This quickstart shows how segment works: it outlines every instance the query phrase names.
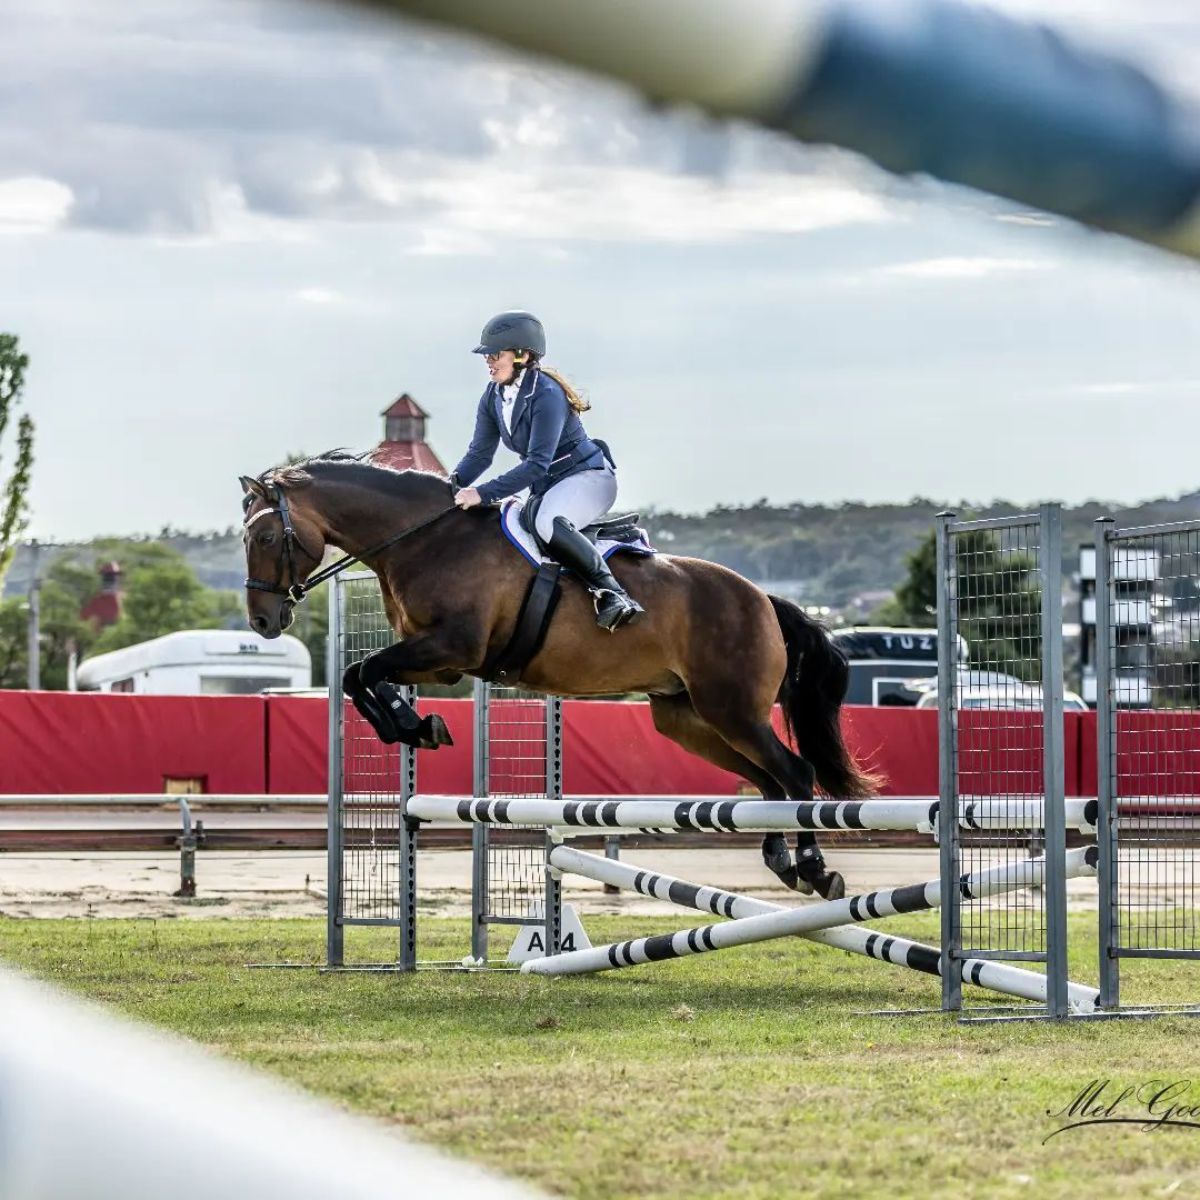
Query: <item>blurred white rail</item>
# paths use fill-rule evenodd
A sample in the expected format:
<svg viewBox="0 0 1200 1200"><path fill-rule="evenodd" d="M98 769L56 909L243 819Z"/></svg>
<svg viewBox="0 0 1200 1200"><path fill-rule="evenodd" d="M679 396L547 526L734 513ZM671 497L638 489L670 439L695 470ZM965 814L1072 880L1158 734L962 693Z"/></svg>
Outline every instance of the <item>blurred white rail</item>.
<svg viewBox="0 0 1200 1200"><path fill-rule="evenodd" d="M0 968L0 1196L5 1200L352 1200L379 1200L394 1196L519 1200L541 1194L406 1140L382 1126L349 1115L248 1070L223 1061L188 1042L126 1022Z"/></svg>

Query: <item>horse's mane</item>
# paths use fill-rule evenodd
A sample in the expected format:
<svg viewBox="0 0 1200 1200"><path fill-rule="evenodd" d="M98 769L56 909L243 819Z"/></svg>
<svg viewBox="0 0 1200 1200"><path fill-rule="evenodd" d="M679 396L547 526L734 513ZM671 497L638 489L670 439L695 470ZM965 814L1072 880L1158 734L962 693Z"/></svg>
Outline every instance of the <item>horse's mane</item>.
<svg viewBox="0 0 1200 1200"><path fill-rule="evenodd" d="M399 470L369 460L373 451L357 454L339 449L272 468L258 477L265 486L275 485L291 490L299 490L323 481L343 483L373 491L392 498L415 500L450 491L450 483L442 475L414 469Z"/></svg>

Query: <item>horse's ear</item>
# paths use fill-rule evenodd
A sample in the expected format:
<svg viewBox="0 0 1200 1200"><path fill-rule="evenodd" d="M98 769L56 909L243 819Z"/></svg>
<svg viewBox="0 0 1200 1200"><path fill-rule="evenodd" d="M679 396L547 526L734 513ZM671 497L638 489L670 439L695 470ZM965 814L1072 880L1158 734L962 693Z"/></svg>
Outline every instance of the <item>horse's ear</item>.
<svg viewBox="0 0 1200 1200"><path fill-rule="evenodd" d="M252 494L264 500L268 498L264 486L259 479L244 475L239 477L244 493L248 495Z"/></svg>

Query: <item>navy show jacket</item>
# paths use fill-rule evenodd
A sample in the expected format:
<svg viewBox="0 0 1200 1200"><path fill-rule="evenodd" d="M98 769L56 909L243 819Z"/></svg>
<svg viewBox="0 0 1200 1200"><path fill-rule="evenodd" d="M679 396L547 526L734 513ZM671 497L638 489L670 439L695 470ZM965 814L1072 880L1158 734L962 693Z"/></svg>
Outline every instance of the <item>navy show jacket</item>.
<svg viewBox="0 0 1200 1200"><path fill-rule="evenodd" d="M588 437L577 412L570 404L561 385L535 367L526 368L511 413L511 433L503 421L501 386L490 382L479 401L474 432L468 450L453 472L461 487L469 487L492 462L499 441L522 458L521 463L477 488L483 503L493 503L528 488L537 496L561 480L580 471L604 467L605 457L602 447Z"/></svg>

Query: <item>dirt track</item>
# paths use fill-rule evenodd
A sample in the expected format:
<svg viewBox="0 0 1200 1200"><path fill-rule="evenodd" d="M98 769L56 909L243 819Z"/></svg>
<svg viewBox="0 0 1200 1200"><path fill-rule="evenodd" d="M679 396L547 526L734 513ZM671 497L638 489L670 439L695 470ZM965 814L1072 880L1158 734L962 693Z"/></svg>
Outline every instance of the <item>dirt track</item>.
<svg viewBox="0 0 1200 1200"><path fill-rule="evenodd" d="M171 895L179 886L179 855L131 854L0 854L0 915L10 917L119 917L160 918L237 917L321 917L325 914L326 855L313 852L262 852L251 854L216 851L197 854L198 898L189 901ZM787 903L796 901L796 895L776 886L753 851L739 850L644 850L628 856L631 861L683 878ZM849 892L860 892L937 878L937 851L883 849L848 851L830 851L829 860L846 875ZM441 915L466 915L469 910L470 856L468 851L445 851L420 854L418 876L422 904ZM597 883L569 877L565 895L583 911L621 913L678 913L674 906L634 895L605 896ZM1069 895L1073 906L1095 906L1095 881L1070 880Z"/></svg>

